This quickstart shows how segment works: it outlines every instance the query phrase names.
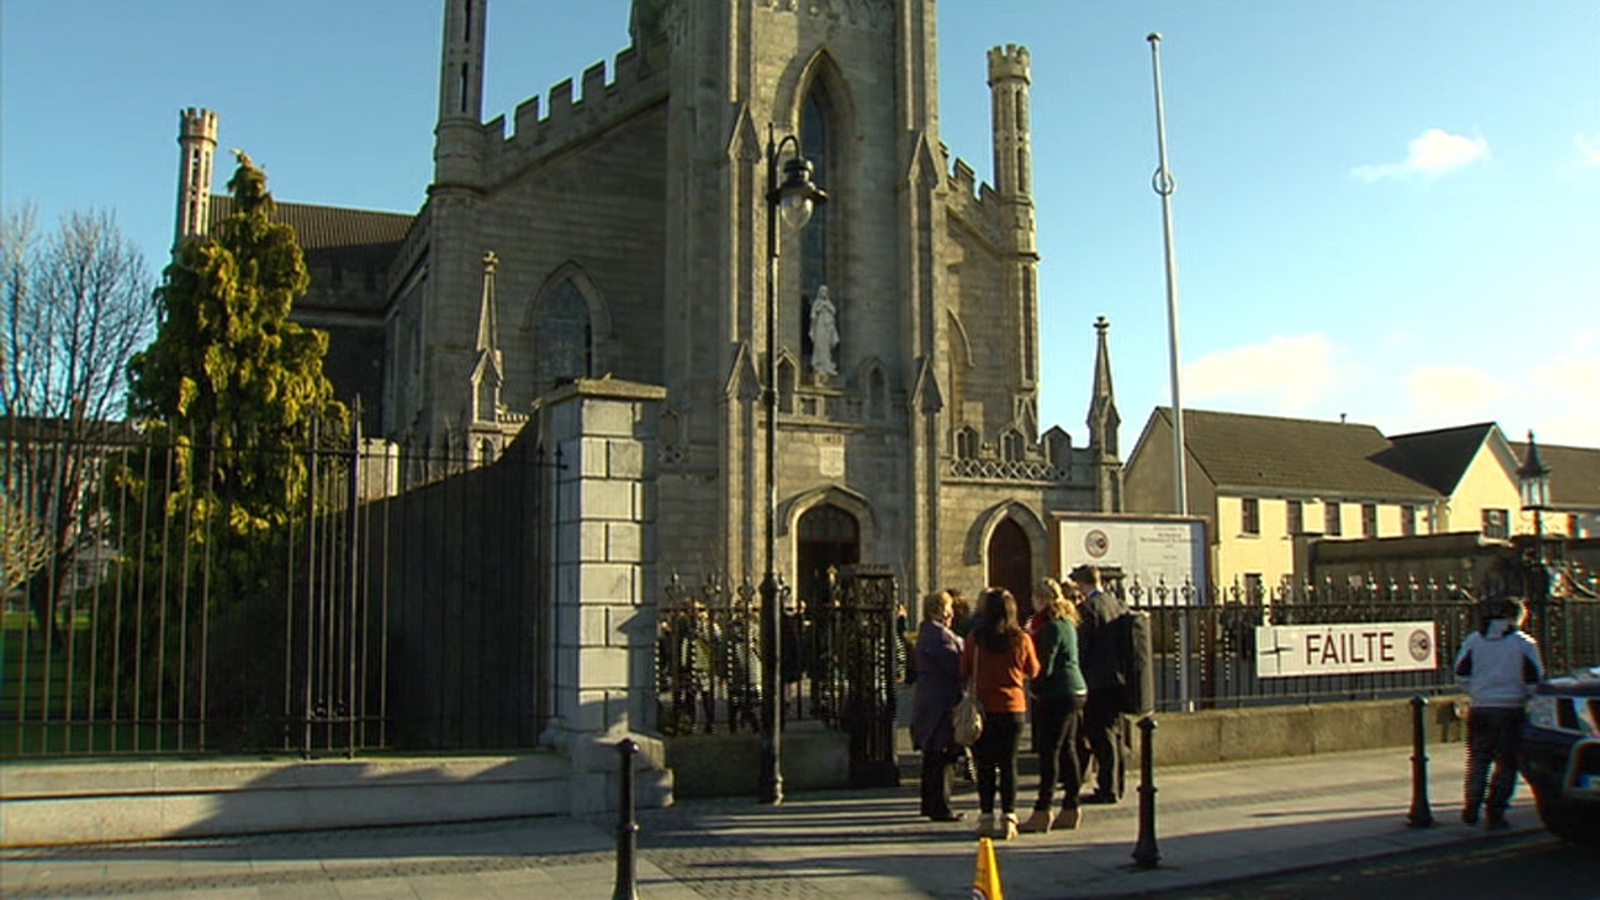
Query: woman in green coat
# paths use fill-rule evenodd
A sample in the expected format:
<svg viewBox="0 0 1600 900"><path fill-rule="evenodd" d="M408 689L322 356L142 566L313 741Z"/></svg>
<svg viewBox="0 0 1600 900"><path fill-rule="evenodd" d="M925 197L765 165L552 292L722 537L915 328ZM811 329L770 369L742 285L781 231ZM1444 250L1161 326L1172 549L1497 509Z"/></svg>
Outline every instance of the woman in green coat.
<svg viewBox="0 0 1600 900"><path fill-rule="evenodd" d="M1039 757L1040 784L1033 814L1018 830L1027 833L1043 833L1055 828L1076 828L1081 821L1079 802L1081 775L1077 762L1077 734L1089 690L1080 668L1077 632L1078 616L1076 605L1062 594L1061 587L1053 578L1042 580L1035 594L1042 603L1041 616L1034 638L1041 674L1032 682L1034 748ZM1052 819L1051 812L1053 793L1058 781L1063 790L1061 811Z"/></svg>

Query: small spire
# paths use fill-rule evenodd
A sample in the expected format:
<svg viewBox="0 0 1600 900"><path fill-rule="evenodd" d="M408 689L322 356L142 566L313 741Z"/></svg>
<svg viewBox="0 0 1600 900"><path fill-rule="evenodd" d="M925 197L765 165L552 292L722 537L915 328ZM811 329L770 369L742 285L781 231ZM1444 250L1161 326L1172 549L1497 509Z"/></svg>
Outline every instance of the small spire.
<svg viewBox="0 0 1600 900"><path fill-rule="evenodd" d="M498 263L497 255L492 251L487 251L482 258L483 270L483 283L478 332L476 348L479 352L488 351L498 354L498 331L495 292L495 274Z"/></svg>
<svg viewBox="0 0 1600 900"><path fill-rule="evenodd" d="M1549 468L1541 461L1535 439L1534 432L1530 429L1528 433L1527 449L1522 463L1517 472L1520 477L1527 478L1547 477L1550 473Z"/></svg>
<svg viewBox="0 0 1600 900"><path fill-rule="evenodd" d="M1097 334L1097 347L1091 405L1087 422L1090 433L1090 444L1108 457L1116 457L1118 453L1118 431L1120 424L1120 416L1116 408L1108 343L1109 321L1103 316L1098 316L1094 324Z"/></svg>
<svg viewBox="0 0 1600 900"><path fill-rule="evenodd" d="M498 257L490 250L483 255L483 286L476 346L477 361L472 373L473 409L473 420L491 422L499 420L500 390L504 380L502 354L498 347L497 301L495 288Z"/></svg>

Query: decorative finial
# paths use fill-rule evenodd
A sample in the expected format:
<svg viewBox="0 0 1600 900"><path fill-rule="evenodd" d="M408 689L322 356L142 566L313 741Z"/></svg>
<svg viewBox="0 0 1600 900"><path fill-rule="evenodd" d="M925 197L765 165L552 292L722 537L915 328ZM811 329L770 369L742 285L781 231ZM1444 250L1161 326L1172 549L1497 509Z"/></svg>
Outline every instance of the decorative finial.
<svg viewBox="0 0 1600 900"><path fill-rule="evenodd" d="M1104 316L1100 314L1095 321L1094 326L1100 335L1104 335L1108 330L1110 326L1108 319Z"/></svg>

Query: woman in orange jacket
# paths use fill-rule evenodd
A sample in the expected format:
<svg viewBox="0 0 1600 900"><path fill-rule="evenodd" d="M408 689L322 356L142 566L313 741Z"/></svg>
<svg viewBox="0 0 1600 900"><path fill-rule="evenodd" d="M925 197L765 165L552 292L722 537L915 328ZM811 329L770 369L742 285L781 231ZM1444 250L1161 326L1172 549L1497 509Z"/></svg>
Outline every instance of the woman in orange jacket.
<svg viewBox="0 0 1600 900"><path fill-rule="evenodd" d="M1033 642L1019 623L1015 597L1004 588L989 587L979 597L979 614L964 646L960 670L963 679L972 679L985 712L983 732L974 748L977 759L977 776L980 805L979 834L1005 840L1016 837L1019 824L1015 810L1018 739L1027 708L1026 683L1039 675L1040 666ZM996 818L995 803L997 786L1002 818Z"/></svg>

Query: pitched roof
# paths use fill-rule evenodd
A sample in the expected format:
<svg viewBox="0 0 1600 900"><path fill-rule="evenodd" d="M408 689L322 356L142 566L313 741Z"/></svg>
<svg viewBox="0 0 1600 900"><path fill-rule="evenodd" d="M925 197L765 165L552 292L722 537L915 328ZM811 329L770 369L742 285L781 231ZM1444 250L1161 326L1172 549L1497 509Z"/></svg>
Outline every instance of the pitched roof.
<svg viewBox="0 0 1600 900"><path fill-rule="evenodd" d="M1565 509L1600 509L1600 449L1552 445L1538 442L1539 454L1544 464L1550 471L1550 500L1552 506ZM1526 457L1527 442L1509 442L1519 461Z"/></svg>
<svg viewBox="0 0 1600 900"><path fill-rule="evenodd" d="M306 252L347 247L399 244L403 240L415 217L407 214L276 201L276 220L295 227L301 249ZM210 226L232 213L232 196L225 194L213 194L209 208Z"/></svg>
<svg viewBox="0 0 1600 900"><path fill-rule="evenodd" d="M1392 448L1391 442L1370 425L1194 410L1184 410L1185 440L1190 455L1218 487L1311 492L1350 497L1433 499L1441 493L1429 485L1382 465L1374 458ZM1171 408L1158 407L1155 414L1171 424Z"/></svg>
<svg viewBox="0 0 1600 900"><path fill-rule="evenodd" d="M1429 485L1442 494L1449 495L1454 491L1479 451L1496 427L1493 422L1393 436L1389 438L1392 448L1379 454L1374 458L1380 464Z"/></svg>

